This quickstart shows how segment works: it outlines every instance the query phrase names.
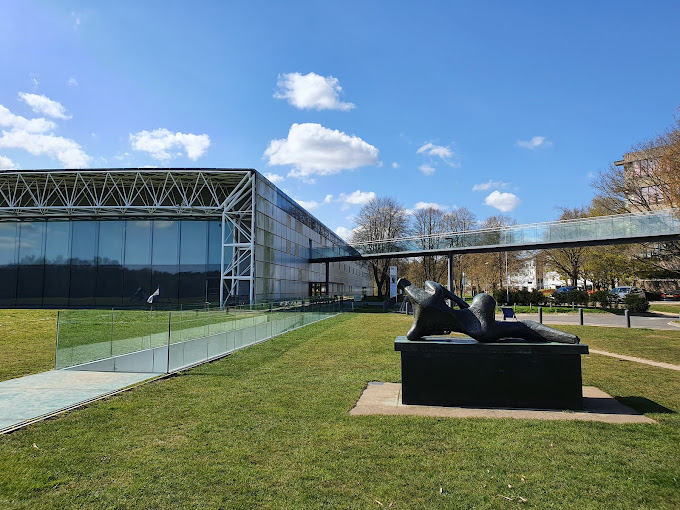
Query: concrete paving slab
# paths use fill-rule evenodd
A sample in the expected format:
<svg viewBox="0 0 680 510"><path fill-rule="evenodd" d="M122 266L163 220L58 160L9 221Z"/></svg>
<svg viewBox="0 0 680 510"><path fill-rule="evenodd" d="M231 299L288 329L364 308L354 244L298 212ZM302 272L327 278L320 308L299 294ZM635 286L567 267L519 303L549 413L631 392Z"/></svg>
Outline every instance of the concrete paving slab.
<svg viewBox="0 0 680 510"><path fill-rule="evenodd" d="M618 354L599 350L591 349L590 352L592 354L597 354L616 358L621 360L630 361L657 367L662 368L673 370L680 371L680 365L676 365L668 363L662 362L658 362L637 357Z"/></svg>
<svg viewBox="0 0 680 510"><path fill-rule="evenodd" d="M609 395L595 387L583 386L584 411L574 411L526 409L452 407L405 405L401 403L401 384L373 382L368 384L356 405L350 412L351 416L368 415L406 415L455 418L497 418L593 421L618 424L629 423L655 423L657 422L621 404Z"/></svg>
<svg viewBox="0 0 680 510"><path fill-rule="evenodd" d="M156 373L93 372L87 371L54 370L47 372L0 382L0 434L21 425L81 404L124 388L161 375Z"/></svg>

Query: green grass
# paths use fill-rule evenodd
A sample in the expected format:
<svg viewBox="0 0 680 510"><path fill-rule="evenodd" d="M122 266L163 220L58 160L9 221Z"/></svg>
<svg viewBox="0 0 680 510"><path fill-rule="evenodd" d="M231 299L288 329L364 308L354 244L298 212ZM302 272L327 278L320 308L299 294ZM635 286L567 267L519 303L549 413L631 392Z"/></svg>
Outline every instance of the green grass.
<svg viewBox="0 0 680 510"><path fill-rule="evenodd" d="M588 344L590 348L620 354L640 357L649 360L670 363L680 365L680 330L661 330L643 329L577 326L558 326L559 329L575 334L581 338L583 343Z"/></svg>
<svg viewBox="0 0 680 510"><path fill-rule="evenodd" d="M55 358L56 322L57 310L10 310L0 309L0 381L46 371L54 368Z"/></svg>
<svg viewBox="0 0 680 510"><path fill-rule="evenodd" d="M671 313L680 314L680 303L676 304L658 304L650 305L650 311L669 312Z"/></svg>
<svg viewBox="0 0 680 510"><path fill-rule="evenodd" d="M584 358L584 383L595 385L648 413L659 425L617 425L585 422L473 419L462 420L418 417L348 416L368 381L400 381L399 355L393 351L393 337L405 333L412 319L391 314L345 314L317 323L165 380L156 382L0 438L0 507L5 508L333 508L406 508L410 509L455 508L677 508L680 504L680 373L592 355ZM584 327L578 331L585 343L595 344L605 328Z"/></svg>

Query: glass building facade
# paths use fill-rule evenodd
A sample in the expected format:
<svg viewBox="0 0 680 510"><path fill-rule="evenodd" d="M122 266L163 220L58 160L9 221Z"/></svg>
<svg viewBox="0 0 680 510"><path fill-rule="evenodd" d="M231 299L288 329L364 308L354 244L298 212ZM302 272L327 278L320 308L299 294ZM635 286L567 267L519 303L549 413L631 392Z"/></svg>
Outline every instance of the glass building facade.
<svg viewBox="0 0 680 510"><path fill-rule="evenodd" d="M126 306L145 305L149 295L159 288L160 294L153 303L164 304L195 303L206 301L219 303L221 248L221 221L217 219L125 219L58 219L0 222L0 306Z"/></svg>

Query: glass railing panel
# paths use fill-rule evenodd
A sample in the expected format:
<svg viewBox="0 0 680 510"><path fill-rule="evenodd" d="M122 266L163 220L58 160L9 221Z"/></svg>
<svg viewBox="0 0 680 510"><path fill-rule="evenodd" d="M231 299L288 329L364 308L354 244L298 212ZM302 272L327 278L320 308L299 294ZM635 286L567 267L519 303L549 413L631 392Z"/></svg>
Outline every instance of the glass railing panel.
<svg viewBox="0 0 680 510"><path fill-rule="evenodd" d="M111 310L61 310L58 315L58 333L55 363L57 369L64 368L107 358L111 356Z"/></svg>

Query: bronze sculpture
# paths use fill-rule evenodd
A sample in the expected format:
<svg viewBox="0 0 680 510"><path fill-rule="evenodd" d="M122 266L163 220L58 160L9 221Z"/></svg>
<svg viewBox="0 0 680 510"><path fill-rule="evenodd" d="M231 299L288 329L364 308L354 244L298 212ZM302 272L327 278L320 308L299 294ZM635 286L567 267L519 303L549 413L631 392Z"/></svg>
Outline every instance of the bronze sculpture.
<svg viewBox="0 0 680 510"><path fill-rule="evenodd" d="M428 335L436 335L447 334L453 331L468 335L479 342L497 342L502 339L519 339L531 342L553 342L577 344L581 341L577 336L557 330L533 321L500 322L495 320L496 301L490 294L479 294L474 297L471 305L436 282L426 281L423 290L414 286L407 280L401 277L396 285L409 297L413 306L414 314L414 322L406 336L408 340L418 340ZM448 298L460 308L455 310L445 302Z"/></svg>

